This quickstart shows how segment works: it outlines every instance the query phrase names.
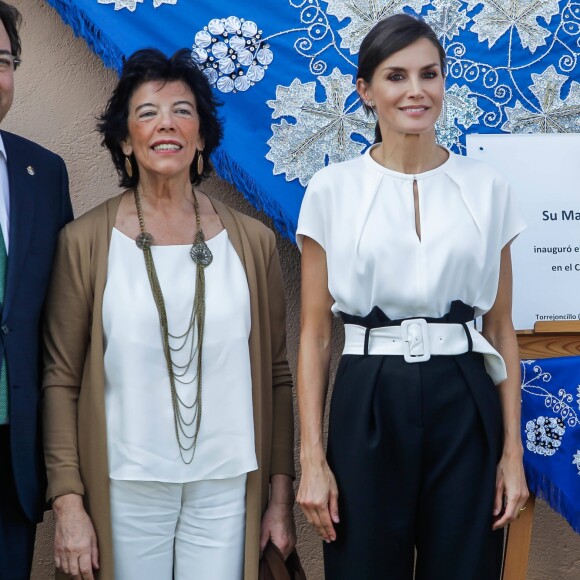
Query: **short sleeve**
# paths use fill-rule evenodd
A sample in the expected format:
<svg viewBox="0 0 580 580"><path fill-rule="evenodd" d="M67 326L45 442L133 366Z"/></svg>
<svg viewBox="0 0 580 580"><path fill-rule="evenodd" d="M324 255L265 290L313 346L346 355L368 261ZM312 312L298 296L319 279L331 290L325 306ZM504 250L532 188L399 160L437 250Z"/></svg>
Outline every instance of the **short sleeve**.
<svg viewBox="0 0 580 580"><path fill-rule="evenodd" d="M527 228L527 226L520 211L517 206L516 200L512 190L507 182L503 181L502 186L503 192L502 216L499 216L498 223L502 223L501 236L501 249L505 246Z"/></svg>
<svg viewBox="0 0 580 580"><path fill-rule="evenodd" d="M300 251L302 251L302 242L304 235L317 242L322 248L326 249L326 214L328 210L325 206L324 201L324 178L318 171L311 179L309 183L301 205L296 234L296 242Z"/></svg>

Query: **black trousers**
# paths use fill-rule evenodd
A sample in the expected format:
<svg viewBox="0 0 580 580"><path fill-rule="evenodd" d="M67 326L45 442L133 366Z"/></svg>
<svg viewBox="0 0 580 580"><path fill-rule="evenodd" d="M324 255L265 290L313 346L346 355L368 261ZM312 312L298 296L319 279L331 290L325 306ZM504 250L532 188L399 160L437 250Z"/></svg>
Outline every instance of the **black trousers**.
<svg viewBox="0 0 580 580"><path fill-rule="evenodd" d="M21 508L14 482L11 461L9 435L9 427L0 425L0 580L29 580L30 576L33 555L36 525L28 520Z"/></svg>
<svg viewBox="0 0 580 580"><path fill-rule="evenodd" d="M503 541L503 531L492 532L496 467L501 451L501 410L496 388L485 371L482 356L474 352L456 356L440 356L421 363L408 363L400 356L342 356L332 396L329 431L328 460L338 482L340 523L337 527L337 541L324 545L326 580L480 580L496 580L500 577Z"/></svg>

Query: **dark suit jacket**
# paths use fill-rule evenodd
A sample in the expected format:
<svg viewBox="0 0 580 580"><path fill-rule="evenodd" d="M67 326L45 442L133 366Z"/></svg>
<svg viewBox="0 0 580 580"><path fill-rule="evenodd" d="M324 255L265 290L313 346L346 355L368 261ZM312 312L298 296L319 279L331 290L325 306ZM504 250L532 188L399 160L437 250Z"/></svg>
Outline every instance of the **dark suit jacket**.
<svg viewBox="0 0 580 580"><path fill-rule="evenodd" d="M10 218L8 258L5 297L0 323L0 346L6 358L9 384L11 460L18 495L22 508L32 522L41 520L44 503L44 489L46 478L40 436L38 408L39 402L40 321L59 230L73 218L68 185L68 176L64 162L59 156L28 140L4 131L0 131L6 151L10 197Z"/></svg>

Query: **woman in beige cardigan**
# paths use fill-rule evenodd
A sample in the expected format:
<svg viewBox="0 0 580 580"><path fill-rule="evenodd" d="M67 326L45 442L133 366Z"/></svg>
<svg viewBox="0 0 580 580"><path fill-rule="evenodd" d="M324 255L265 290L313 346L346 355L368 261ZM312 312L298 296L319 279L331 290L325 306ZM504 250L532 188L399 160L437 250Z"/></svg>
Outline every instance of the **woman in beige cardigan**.
<svg viewBox="0 0 580 580"><path fill-rule="evenodd" d="M239 214L194 188L210 171L209 155L222 136L210 87L184 50L168 58L156 50L136 52L127 62L99 126L126 191L82 216L62 231L46 311L43 395L44 438L49 484L48 493L56 517L55 558L58 574L107 580L166 579L256 580L260 552L270 539L286 556L296 543L292 516L293 442L291 379L285 351L285 306L279 261L273 233L255 220ZM201 548L192 538L198 533L195 506L216 503L212 485L242 509L210 517ZM156 502L177 492L177 509L163 514L159 523L141 518L163 509ZM216 323L216 295L220 306L250 306L239 314L235 308L225 324ZM165 269L176 251L187 256L168 278ZM184 293L189 314L176 313L174 302ZM186 277L196 280L188 290L179 278L188 267ZM169 522L170 534L160 542L158 530ZM239 333L245 340L228 345ZM226 373L234 367L235 381Z"/></svg>

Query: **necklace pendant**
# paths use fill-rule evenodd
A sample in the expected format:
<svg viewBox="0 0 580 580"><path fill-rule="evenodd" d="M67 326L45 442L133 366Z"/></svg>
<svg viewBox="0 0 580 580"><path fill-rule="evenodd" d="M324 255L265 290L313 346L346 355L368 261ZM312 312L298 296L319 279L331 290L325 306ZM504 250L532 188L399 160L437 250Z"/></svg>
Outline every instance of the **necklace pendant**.
<svg viewBox="0 0 580 580"><path fill-rule="evenodd" d="M210 265L213 259L213 256L207 244L203 241L196 241L192 246L190 253L192 259L196 264L201 266L205 268Z"/></svg>
<svg viewBox="0 0 580 580"><path fill-rule="evenodd" d="M136 244L138 248L142 250L151 246L153 242L153 237L150 233L146 232L141 232L135 239Z"/></svg>

